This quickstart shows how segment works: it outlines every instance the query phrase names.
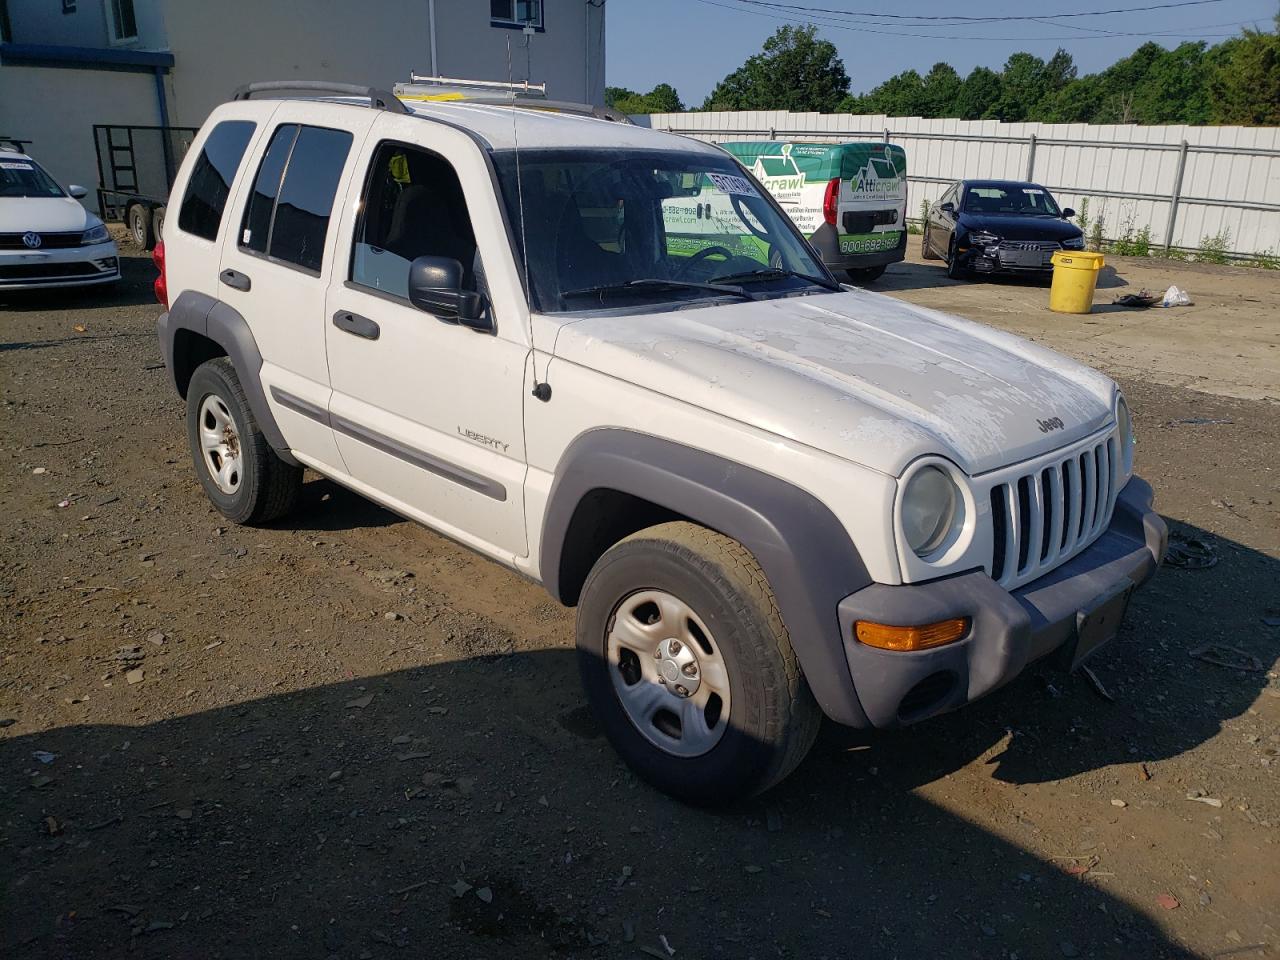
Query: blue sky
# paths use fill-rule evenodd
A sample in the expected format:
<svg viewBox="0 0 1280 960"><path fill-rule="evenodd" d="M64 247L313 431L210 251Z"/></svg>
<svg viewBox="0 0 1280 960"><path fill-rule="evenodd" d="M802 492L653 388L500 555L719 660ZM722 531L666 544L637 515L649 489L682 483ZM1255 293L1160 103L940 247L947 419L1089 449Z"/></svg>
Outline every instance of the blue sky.
<svg viewBox="0 0 1280 960"><path fill-rule="evenodd" d="M740 0L607 0L607 84L646 91L661 81L674 84L686 104L697 107L717 82L760 49L765 39L784 22L813 17L821 35L837 45L855 92L864 92L908 67L923 73L938 60L950 62L963 75L978 64L998 68L1011 53L1024 49L1047 59L1059 45L1071 53L1081 74L1100 70L1150 39L1170 47L1191 38L1218 42L1218 35L1238 33L1241 21L1269 29L1279 6L1275 0L1224 0L1171 9L1043 22L1012 22L943 27L777 10L741 4ZM1175 0L994 0L963 4L941 0L776 0L780 3L844 10L923 15L1025 15L1139 7Z"/></svg>

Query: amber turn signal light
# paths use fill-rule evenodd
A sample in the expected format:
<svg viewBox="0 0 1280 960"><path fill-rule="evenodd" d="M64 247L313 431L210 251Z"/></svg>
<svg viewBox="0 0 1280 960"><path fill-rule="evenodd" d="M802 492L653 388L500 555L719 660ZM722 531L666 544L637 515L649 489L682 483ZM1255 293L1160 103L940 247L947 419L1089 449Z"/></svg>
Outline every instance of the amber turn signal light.
<svg viewBox="0 0 1280 960"><path fill-rule="evenodd" d="M967 634L970 626L970 618L955 618L918 626L895 626L866 621L856 621L854 629L855 638L863 644L891 651L915 651L933 648L959 640Z"/></svg>

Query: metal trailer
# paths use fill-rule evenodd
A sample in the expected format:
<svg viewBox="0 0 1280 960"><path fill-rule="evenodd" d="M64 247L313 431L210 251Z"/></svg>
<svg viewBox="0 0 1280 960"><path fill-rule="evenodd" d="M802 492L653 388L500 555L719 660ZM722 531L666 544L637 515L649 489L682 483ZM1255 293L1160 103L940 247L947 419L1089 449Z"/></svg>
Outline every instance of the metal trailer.
<svg viewBox="0 0 1280 960"><path fill-rule="evenodd" d="M134 243L147 250L153 249L161 233L170 189L179 167L197 132L194 127L94 124L93 132L99 182L97 190L98 213L104 221L124 222Z"/></svg>

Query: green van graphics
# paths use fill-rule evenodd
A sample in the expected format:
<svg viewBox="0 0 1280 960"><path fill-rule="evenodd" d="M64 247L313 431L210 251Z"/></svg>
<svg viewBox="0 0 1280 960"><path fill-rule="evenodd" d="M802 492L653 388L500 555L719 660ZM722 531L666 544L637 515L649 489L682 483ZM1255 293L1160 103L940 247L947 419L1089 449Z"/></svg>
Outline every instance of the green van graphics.
<svg viewBox="0 0 1280 960"><path fill-rule="evenodd" d="M905 258L907 183L906 154L901 147L887 143L804 143L766 141L722 143L770 192L831 268L851 271L854 279L875 279L888 264Z"/></svg>

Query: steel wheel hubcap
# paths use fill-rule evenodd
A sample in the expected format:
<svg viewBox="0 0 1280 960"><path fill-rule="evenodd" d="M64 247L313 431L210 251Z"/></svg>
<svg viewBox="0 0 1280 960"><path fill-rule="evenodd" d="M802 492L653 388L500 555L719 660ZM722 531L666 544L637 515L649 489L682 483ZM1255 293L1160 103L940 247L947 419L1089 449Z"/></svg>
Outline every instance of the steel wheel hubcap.
<svg viewBox="0 0 1280 960"><path fill-rule="evenodd" d="M205 466L218 489L227 494L233 494L238 490L243 478L243 458L237 426L226 403L218 395L210 394L202 401L199 412L199 440Z"/></svg>
<svg viewBox="0 0 1280 960"><path fill-rule="evenodd" d="M705 624L686 603L666 591L646 590L629 595L615 608L606 639L608 668L615 692L629 720L651 744L677 757L694 757L707 753L718 743L727 728L730 709L730 689L727 669L721 651Z"/></svg>

